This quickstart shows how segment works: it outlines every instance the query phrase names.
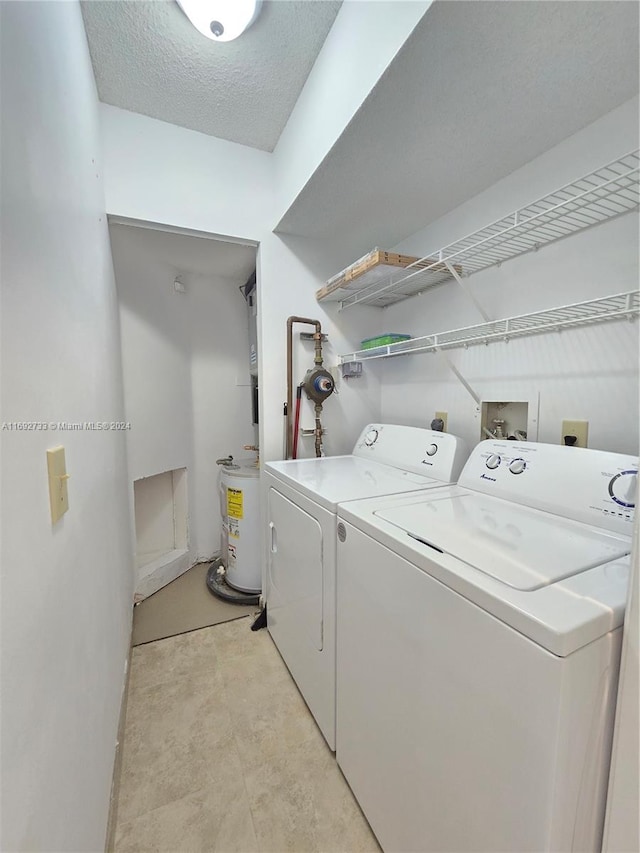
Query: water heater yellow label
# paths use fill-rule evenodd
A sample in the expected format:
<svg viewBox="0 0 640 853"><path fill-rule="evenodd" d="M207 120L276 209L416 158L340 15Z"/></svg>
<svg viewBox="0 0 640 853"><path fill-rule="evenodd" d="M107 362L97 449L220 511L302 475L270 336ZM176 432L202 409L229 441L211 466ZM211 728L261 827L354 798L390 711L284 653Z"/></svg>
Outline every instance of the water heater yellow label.
<svg viewBox="0 0 640 853"><path fill-rule="evenodd" d="M232 518L243 519L243 491L238 489L227 488L227 515Z"/></svg>

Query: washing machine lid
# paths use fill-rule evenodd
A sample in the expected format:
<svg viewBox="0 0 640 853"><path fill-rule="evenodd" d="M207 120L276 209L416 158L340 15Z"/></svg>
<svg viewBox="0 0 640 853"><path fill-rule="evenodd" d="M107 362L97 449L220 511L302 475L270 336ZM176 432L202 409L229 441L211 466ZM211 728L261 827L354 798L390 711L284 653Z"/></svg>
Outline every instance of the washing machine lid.
<svg viewBox="0 0 640 853"><path fill-rule="evenodd" d="M402 530L410 537L442 554L449 555L515 590L534 591L616 559L630 552L630 540L581 523L498 499L467 492L452 495L430 496L418 503L378 510L374 516Z"/></svg>
<svg viewBox="0 0 640 853"><path fill-rule="evenodd" d="M411 492L446 485L442 481L380 463L350 455L270 462L265 465L266 471L304 494L310 499L335 512L338 504L366 498Z"/></svg>

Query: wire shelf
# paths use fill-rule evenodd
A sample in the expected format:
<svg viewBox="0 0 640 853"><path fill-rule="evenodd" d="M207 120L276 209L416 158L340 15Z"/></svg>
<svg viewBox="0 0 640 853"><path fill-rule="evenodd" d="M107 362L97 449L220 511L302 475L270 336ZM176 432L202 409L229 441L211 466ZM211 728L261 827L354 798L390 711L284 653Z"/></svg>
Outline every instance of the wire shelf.
<svg viewBox="0 0 640 853"><path fill-rule="evenodd" d="M385 307L450 280L453 274L442 266L448 264L465 277L638 208L640 151L636 150L485 227L398 271L379 281L359 288L355 282L346 290L330 294L327 299L340 301L342 309L362 303Z"/></svg>
<svg viewBox="0 0 640 853"><path fill-rule="evenodd" d="M352 352L341 356L341 363L382 358L463 347L500 340L505 341L518 337L626 318L631 319L640 315L640 291L633 291L542 311L429 335L374 348Z"/></svg>

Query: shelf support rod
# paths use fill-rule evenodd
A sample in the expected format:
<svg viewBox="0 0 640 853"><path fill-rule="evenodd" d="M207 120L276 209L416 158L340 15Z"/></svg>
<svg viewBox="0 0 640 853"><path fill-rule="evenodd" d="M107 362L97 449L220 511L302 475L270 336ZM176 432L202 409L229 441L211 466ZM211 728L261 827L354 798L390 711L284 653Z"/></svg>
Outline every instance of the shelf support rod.
<svg viewBox="0 0 640 853"><path fill-rule="evenodd" d="M466 380L448 356L439 346L436 351L444 361L470 395L479 406L482 400Z"/></svg>
<svg viewBox="0 0 640 853"><path fill-rule="evenodd" d="M444 264L449 272L462 289L469 300L473 303L483 319L487 322L491 322L491 319L463 281L461 277L456 270L454 266L445 260Z"/></svg>
<svg viewBox="0 0 640 853"><path fill-rule="evenodd" d="M482 402L480 397L474 390L462 375L445 352L440 348L436 347L436 351L473 399L478 407L481 408ZM488 437L493 439L495 437L487 428L483 427L483 431Z"/></svg>

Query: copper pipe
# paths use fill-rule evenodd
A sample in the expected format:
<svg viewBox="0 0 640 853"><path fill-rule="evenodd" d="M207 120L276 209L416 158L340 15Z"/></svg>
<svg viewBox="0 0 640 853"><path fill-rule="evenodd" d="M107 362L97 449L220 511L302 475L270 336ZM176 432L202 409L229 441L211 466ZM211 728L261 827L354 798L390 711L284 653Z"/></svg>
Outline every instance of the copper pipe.
<svg viewBox="0 0 640 853"><path fill-rule="evenodd" d="M296 404L294 424L293 437L292 458L297 459L297 454L299 439L299 426L302 391L302 387L300 384L296 390Z"/></svg>
<svg viewBox="0 0 640 853"><path fill-rule="evenodd" d="M290 316L287 320L287 425L286 458L290 459L293 443L293 426L292 422L293 404L293 357L292 328L294 323L299 323L314 326L316 331L314 335L315 345L315 356L314 361L316 365L322 366L322 338L321 323L316 320L302 317Z"/></svg>

